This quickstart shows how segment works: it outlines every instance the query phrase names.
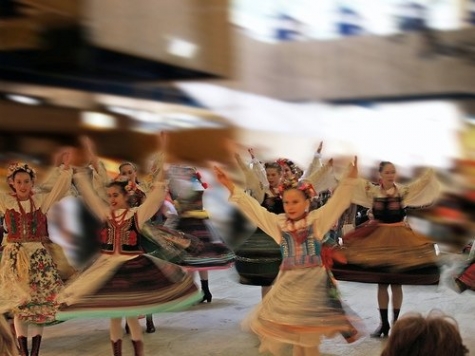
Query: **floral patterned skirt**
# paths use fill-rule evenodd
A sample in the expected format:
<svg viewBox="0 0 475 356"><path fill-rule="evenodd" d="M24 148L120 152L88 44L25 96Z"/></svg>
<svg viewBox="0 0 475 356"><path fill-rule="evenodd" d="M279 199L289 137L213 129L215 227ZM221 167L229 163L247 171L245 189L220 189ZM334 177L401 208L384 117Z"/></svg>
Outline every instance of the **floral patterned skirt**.
<svg viewBox="0 0 475 356"><path fill-rule="evenodd" d="M12 313L23 321L38 324L50 324L55 322L55 318L56 312L59 306L55 301L58 294L61 290L63 286L63 282L58 272L57 267L51 256L41 242L28 242L26 243L7 243L4 248L0 265L0 293L3 297L4 303L8 303Z"/></svg>

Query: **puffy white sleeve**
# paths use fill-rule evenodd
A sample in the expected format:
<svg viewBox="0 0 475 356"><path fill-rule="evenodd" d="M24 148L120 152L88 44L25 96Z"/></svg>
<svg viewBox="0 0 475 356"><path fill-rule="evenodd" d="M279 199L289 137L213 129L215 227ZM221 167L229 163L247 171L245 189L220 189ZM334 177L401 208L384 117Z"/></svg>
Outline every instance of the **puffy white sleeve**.
<svg viewBox="0 0 475 356"><path fill-rule="evenodd" d="M301 179L307 181L312 184L316 192L321 192L326 190L330 190L334 189L337 185L338 181L335 176L333 166L327 164L318 169L314 169L312 173Z"/></svg>
<svg viewBox="0 0 475 356"><path fill-rule="evenodd" d="M50 192L42 195L40 206L42 212L46 213L53 204L61 199L68 194L71 188L72 180L72 169L70 168L67 169L61 168L59 174L56 179L52 187Z"/></svg>
<svg viewBox="0 0 475 356"><path fill-rule="evenodd" d="M154 216L160 208L163 203L168 192L168 184L164 182L155 182L148 193L144 201L137 209L137 223L139 227L142 227L144 223Z"/></svg>
<svg viewBox="0 0 475 356"><path fill-rule="evenodd" d="M245 164L240 155L236 154L236 160L240 168L244 175L246 188L250 193L250 195L256 199L260 203L264 201L265 192L269 185L265 172L264 168L256 158L251 162L252 166Z"/></svg>
<svg viewBox="0 0 475 356"><path fill-rule="evenodd" d="M238 207L248 219L260 228L267 234L273 238L276 242L280 244L282 238L280 229L278 223L278 215L275 214L268 211L257 202L258 201L245 193L243 189L235 186L234 191L229 200L238 206Z"/></svg>
<svg viewBox="0 0 475 356"><path fill-rule="evenodd" d="M301 178L304 179L306 179L316 171L317 171L324 166L323 165L321 158L323 156L319 153L315 152L314 156L311 163L310 164L303 174Z"/></svg>
<svg viewBox="0 0 475 356"><path fill-rule="evenodd" d="M358 183L358 179L352 178L346 178L341 181L325 205L316 210L309 212L309 218L313 223L314 232L317 239L321 240L343 213L351 204L352 195Z"/></svg>
<svg viewBox="0 0 475 356"><path fill-rule="evenodd" d="M73 178L81 196L83 197L84 201L94 214L102 221L107 220L108 215L110 211L109 207L93 188L91 182L90 182L88 173L81 171L82 172L75 173ZM102 189L105 190L103 186Z"/></svg>
<svg viewBox="0 0 475 356"><path fill-rule="evenodd" d="M105 203L108 201L107 197L106 186L112 181L108 174L104 164L102 161L99 161L97 165L97 170L92 168L92 185L93 189Z"/></svg>
<svg viewBox="0 0 475 356"><path fill-rule="evenodd" d="M356 184L355 188L352 194L351 202L355 204L360 205L367 208L371 208L373 204L374 191L375 187L369 180L358 178Z"/></svg>
<svg viewBox="0 0 475 356"><path fill-rule="evenodd" d="M403 200L405 206L415 206L413 207L428 205L432 204L438 197L440 193L440 184L436 177L435 171L432 169L427 169L422 176L413 182L401 188Z"/></svg>
<svg viewBox="0 0 475 356"><path fill-rule="evenodd" d="M162 172L164 168L165 154L161 151L152 156L151 160L151 164L150 171L143 181L139 184L142 190L146 195L151 189L153 184L157 179Z"/></svg>

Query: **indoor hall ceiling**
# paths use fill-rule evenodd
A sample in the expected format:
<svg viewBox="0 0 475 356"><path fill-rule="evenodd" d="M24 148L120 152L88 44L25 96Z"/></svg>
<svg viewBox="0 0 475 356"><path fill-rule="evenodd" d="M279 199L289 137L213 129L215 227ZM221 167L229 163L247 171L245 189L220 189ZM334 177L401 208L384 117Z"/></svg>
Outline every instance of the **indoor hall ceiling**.
<svg viewBox="0 0 475 356"><path fill-rule="evenodd" d="M60 87L190 105L199 105L176 88L166 83L178 80L200 80L226 77L229 72L229 38L227 29L227 1L208 0L205 7L201 1L191 0L162 1L144 0L139 2L90 0L1 0L0 5L0 80L20 83Z"/></svg>

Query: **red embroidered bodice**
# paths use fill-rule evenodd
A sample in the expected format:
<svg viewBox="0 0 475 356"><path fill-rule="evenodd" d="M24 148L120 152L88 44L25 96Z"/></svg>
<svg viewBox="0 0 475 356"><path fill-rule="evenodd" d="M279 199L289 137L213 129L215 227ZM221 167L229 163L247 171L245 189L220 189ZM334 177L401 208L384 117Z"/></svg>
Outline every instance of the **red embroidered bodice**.
<svg viewBox="0 0 475 356"><path fill-rule="evenodd" d="M13 243L16 242L41 242L47 240L48 235L46 215L39 209L29 213L23 212L25 213L18 212L13 209L10 209L5 212L5 222L7 234L7 242Z"/></svg>
<svg viewBox="0 0 475 356"><path fill-rule="evenodd" d="M109 219L105 227L101 231L101 249L103 253L114 253L119 247L119 254L140 254L144 252L140 245L140 237L139 230L136 225L136 214L127 219L121 221L117 221L113 218Z"/></svg>

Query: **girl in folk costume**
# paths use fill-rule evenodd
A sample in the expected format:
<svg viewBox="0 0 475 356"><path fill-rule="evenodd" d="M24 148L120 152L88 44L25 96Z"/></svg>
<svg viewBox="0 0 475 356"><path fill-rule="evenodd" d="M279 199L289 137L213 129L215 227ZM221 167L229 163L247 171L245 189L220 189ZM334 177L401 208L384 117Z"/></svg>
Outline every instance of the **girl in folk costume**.
<svg viewBox="0 0 475 356"><path fill-rule="evenodd" d="M424 285L438 283L440 274L437 264L438 260L434 244L428 238L413 231L405 220L405 207L426 206L434 202L439 193L439 186L433 170L429 169L418 179L407 185L395 184L396 174L395 166L390 162L384 161L379 164L380 182L376 185L364 179L360 179L352 197L352 202L371 209L374 219L363 225L352 232L343 236L343 251L347 260L347 265L337 274L334 269L336 279L369 283L378 283L378 304L381 320L380 327L370 336L375 337L388 337L390 326L388 320L389 293L387 288L391 285L394 323L398 318L403 299L402 284Z"/></svg>
<svg viewBox="0 0 475 356"><path fill-rule="evenodd" d="M273 214L260 205L257 201L235 185L224 171L215 166L216 179L227 188L231 194L230 201L235 203L247 217L276 241L280 245L283 258L279 273L272 288L243 324L248 327L260 337L261 342L260 351L280 355L286 345L293 346L293 356L302 356L319 355L319 347L321 336L333 336L342 333L349 343L357 339L359 333L352 324L351 319L345 312L338 296L338 289L328 267L329 263L326 253L322 253L325 243L323 237L333 223L349 205L351 196L356 183L357 171L356 162L351 168L347 178L343 179L333 195L323 207L309 212L310 199L314 191L308 182L280 186L285 214Z"/></svg>
<svg viewBox="0 0 475 356"><path fill-rule="evenodd" d="M138 321L139 315L183 309L195 303L202 297L192 279L178 266L144 253L141 244L141 229L146 221L150 219L160 207L167 193L167 187L164 182L156 181L144 202L137 207L130 207L128 200L127 182L114 181L108 185L107 191L109 206L105 205L89 183L84 173L78 173L73 176L77 186L85 201L104 224L101 236L101 253L98 259L75 280L67 286L58 298L63 304L56 317L64 320L76 317L110 317L110 337L114 356L122 355L122 334L121 321L124 316L129 326L134 350L136 356L144 356L142 330Z"/></svg>
<svg viewBox="0 0 475 356"><path fill-rule="evenodd" d="M212 295L209 289L208 279L209 275L208 270L228 269L233 265L235 258L234 253L227 247L210 221L208 212L203 208L203 196L208 185L201 180L201 175L195 167L180 165L171 165L168 170L168 175L170 179L170 192L178 212L178 218L173 228L179 231L193 236L199 239L200 243L199 248L184 255L178 263L190 271L198 271L200 278L202 290L204 294L201 302L212 302Z"/></svg>
<svg viewBox="0 0 475 356"><path fill-rule="evenodd" d="M274 280L278 273L282 258L279 245L273 239L260 229L257 229L255 233L242 244L236 251L236 268L240 276L240 283L252 285L261 285L262 299L267 294ZM236 154L235 156L239 166L243 172L245 177L246 190L252 196L264 207L269 211L276 214L284 213L282 199L278 189L282 181L282 166L276 162L268 162L264 166L255 158L252 148L249 152L252 158L251 165L246 165L240 156ZM320 155L322 144L320 144L316 157L309 168L310 171L308 175L316 185L313 186L319 190L324 190L329 188L321 184L329 180L326 176L331 174L328 168L322 169L323 166L320 161ZM320 164L317 165L317 158Z"/></svg>
<svg viewBox="0 0 475 356"><path fill-rule="evenodd" d="M193 237L168 228L169 226L173 226L171 222L176 220L177 213L171 201L170 195L167 193L166 197L159 209L152 217L149 221L145 222L141 229L142 237L142 246L146 252L151 254L155 257L172 262L178 262L179 258L186 253L187 250L193 250L199 243L198 239ZM119 165L119 174L114 180L125 182L127 193L127 201L130 207L139 207L144 201L147 195L153 187L153 183L162 172L164 161L164 152L158 152L152 156L150 164L150 172L144 179L139 182L136 165L130 162L124 162ZM93 142L87 137L83 137L82 141L89 158L93 172L93 177L92 181L94 190L102 197L104 201L108 202L106 187L112 181L109 177L104 164L98 158ZM156 331L152 314L146 315L146 333L153 333ZM162 132L159 136L159 145L166 145L166 135ZM130 333L130 329L127 322L125 326L126 333ZM159 221L165 219L165 224L162 225Z"/></svg>
<svg viewBox="0 0 475 356"><path fill-rule="evenodd" d="M54 301L63 286L63 282L48 249L50 243L47 232L46 214L49 208L67 193L71 185L72 169L70 169L71 155L70 151L64 151L62 158L63 165L60 174L50 192L33 194L33 188L36 175L35 171L27 164L16 163L9 166L8 171L8 182L14 193L0 193L0 211L4 215L6 231L3 254L0 266L0 294L12 307L11 311L14 317L14 325L21 355L28 355L28 332L33 333L31 355L38 355L42 338L44 325L54 322L58 304Z"/></svg>

